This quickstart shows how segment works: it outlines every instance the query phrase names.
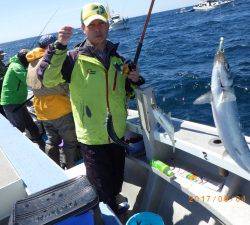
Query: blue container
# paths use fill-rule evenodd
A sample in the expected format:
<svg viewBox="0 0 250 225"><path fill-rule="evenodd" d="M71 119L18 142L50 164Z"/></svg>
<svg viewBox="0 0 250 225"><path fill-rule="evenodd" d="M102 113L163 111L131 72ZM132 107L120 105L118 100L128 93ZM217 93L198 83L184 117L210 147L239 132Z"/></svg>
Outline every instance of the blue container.
<svg viewBox="0 0 250 225"><path fill-rule="evenodd" d="M75 216L73 216L69 217L64 220L54 224L57 225L94 225L94 219L92 213L88 212L87 213Z"/></svg>
<svg viewBox="0 0 250 225"><path fill-rule="evenodd" d="M126 225L139 225L137 224L144 225L165 225L161 217L158 215L154 213L150 212L142 212L134 215L127 221Z"/></svg>

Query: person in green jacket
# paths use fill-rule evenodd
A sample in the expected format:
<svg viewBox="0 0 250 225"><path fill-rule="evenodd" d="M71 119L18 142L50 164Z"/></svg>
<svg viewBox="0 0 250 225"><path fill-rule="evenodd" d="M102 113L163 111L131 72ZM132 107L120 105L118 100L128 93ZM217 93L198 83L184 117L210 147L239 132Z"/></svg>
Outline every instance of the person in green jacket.
<svg viewBox="0 0 250 225"><path fill-rule="evenodd" d="M49 47L38 70L38 74L43 80L43 84L48 87L52 87L66 81L69 85L72 109L76 130L77 138L80 143L86 168L87 176L91 183L96 187L100 200L109 205L114 212L120 214L129 208L125 201L121 206L117 199L122 186L124 176L125 148L112 142L107 132L106 119L108 114L112 114L114 129L117 135L121 139L124 137L126 129L127 107L127 102L128 98L131 94L132 86L138 86L144 82L137 69L130 71L126 77L123 73L124 58L117 53L118 44L114 44L107 39L109 27L108 19L108 15L103 5L96 3L90 3L83 7L81 14L82 29L87 38L76 46L73 51L67 51L67 45L73 34L73 28L68 26L63 27L59 32L57 41Z"/></svg>
<svg viewBox="0 0 250 225"><path fill-rule="evenodd" d="M2 85L4 76L7 70L7 68L3 61L5 53L4 52L1 48L0 51L0 97L1 95ZM0 106L0 113L5 116L4 110L3 109L1 105Z"/></svg>
<svg viewBox="0 0 250 225"><path fill-rule="evenodd" d="M7 53L3 53L5 52L1 49L0 50L0 79L3 78L7 70L7 68L3 61L4 57L4 55Z"/></svg>
<svg viewBox="0 0 250 225"><path fill-rule="evenodd" d="M1 95L1 100L0 104L2 105L7 118L11 124L22 132L26 131L27 136L34 142L38 144L41 149L44 150L44 142L42 139L37 126L34 122L26 107L23 103L26 101L28 92L27 87L26 80L28 63L25 57L29 50L23 49L18 52L18 54L10 58L9 65L6 73L4 77Z"/></svg>

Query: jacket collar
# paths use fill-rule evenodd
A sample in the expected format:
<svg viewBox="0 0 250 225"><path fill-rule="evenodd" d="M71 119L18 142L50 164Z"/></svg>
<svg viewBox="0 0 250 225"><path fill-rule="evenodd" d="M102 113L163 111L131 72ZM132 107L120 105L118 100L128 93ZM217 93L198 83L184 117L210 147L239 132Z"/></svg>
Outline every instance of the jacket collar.
<svg viewBox="0 0 250 225"><path fill-rule="evenodd" d="M88 39L85 39L84 41L76 45L74 48L79 51L79 54L87 55L88 56L93 57L97 56L95 54L96 50L95 46L94 46L90 43ZM108 40L107 41L105 50L108 55L113 56L118 55L117 51L119 44L120 43L117 43L115 44Z"/></svg>
<svg viewBox="0 0 250 225"><path fill-rule="evenodd" d="M112 56L116 56L120 58L119 54L117 53L117 49L119 45L119 43L117 44L113 44L111 41L107 40L106 46L103 53L101 54L104 54L104 57L100 57L100 54L99 54L97 49L90 43L88 39L86 39L81 43L77 44L75 47L75 51L79 51L78 52L79 55L83 55L95 58L96 59L102 63L104 67L108 70L110 66L110 57Z"/></svg>

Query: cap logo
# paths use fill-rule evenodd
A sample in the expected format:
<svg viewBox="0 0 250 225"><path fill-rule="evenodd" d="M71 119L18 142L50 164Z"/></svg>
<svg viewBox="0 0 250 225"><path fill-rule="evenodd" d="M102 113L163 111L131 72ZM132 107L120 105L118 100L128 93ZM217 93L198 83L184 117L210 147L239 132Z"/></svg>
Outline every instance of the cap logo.
<svg viewBox="0 0 250 225"><path fill-rule="evenodd" d="M95 7L94 5L92 9L94 12L95 10L98 15L103 15L105 12L105 8L101 5L99 6L96 5Z"/></svg>
<svg viewBox="0 0 250 225"><path fill-rule="evenodd" d="M103 5L95 4L91 3L93 4L89 4L82 8L81 15L81 20L83 24L87 19L93 16L98 15L102 17L103 17L103 19L107 21L108 19L108 15L104 6ZM89 22L86 23L89 24Z"/></svg>
<svg viewBox="0 0 250 225"><path fill-rule="evenodd" d="M98 9L97 13L100 15L104 14L105 12L105 10L103 6L102 5L98 7Z"/></svg>

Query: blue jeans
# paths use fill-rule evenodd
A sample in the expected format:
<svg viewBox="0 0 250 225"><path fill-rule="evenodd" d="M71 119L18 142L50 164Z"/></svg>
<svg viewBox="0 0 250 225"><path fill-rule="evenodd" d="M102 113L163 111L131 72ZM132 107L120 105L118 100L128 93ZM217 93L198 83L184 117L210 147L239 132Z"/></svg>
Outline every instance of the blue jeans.
<svg viewBox="0 0 250 225"><path fill-rule="evenodd" d="M75 127L73 118L72 113L70 113L66 115L54 120L50 120L42 121L48 140L46 142L45 151L57 164L63 166L64 164L67 168L71 168L75 165L75 161L77 144L78 144L75 131ZM61 163L60 161L60 157L59 146L62 141L63 139L63 144L61 158Z"/></svg>

